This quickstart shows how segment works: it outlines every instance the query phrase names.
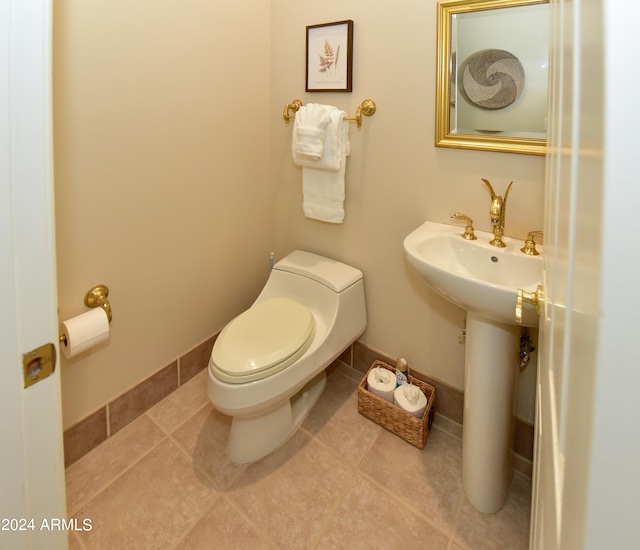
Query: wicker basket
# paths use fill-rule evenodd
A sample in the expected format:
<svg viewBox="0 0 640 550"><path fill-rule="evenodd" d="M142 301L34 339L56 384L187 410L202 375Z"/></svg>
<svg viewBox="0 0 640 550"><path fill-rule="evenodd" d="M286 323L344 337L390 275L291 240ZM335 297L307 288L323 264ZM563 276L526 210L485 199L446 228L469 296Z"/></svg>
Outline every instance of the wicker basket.
<svg viewBox="0 0 640 550"><path fill-rule="evenodd" d="M434 413L435 391L434 387L410 375L408 377L408 381L417 386L422 390L427 398L427 406L421 419L416 417L397 406L370 392L367 388L367 378L370 371L379 366L391 371L395 376L395 368L383 361L375 361L358 386L358 412L399 436L418 448L423 449L433 420Z"/></svg>

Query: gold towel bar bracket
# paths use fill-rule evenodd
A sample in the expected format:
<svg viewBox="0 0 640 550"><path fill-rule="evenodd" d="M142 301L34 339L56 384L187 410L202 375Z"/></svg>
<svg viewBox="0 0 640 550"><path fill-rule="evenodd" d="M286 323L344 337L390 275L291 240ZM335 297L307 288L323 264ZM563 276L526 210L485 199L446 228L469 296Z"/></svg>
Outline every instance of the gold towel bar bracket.
<svg viewBox="0 0 640 550"><path fill-rule="evenodd" d="M366 98L359 106L354 117L345 117L345 120L354 121L356 122L358 128L362 128L362 116L372 116L376 111L377 107L375 101ZM283 118L288 125L289 120L295 118L295 113L299 110L303 103L298 99L295 99L292 103L285 105L283 112Z"/></svg>

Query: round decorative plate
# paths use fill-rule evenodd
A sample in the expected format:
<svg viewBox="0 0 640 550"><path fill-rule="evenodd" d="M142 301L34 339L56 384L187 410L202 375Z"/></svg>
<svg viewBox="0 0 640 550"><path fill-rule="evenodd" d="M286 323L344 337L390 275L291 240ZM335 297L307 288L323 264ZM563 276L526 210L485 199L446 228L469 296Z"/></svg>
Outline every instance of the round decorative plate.
<svg viewBox="0 0 640 550"><path fill-rule="evenodd" d="M497 49L491 49L478 52L470 57L463 73L463 88L468 98L476 105L489 109L501 109L515 102L521 94L524 87L524 70L519 60L512 54L506 51Z"/></svg>

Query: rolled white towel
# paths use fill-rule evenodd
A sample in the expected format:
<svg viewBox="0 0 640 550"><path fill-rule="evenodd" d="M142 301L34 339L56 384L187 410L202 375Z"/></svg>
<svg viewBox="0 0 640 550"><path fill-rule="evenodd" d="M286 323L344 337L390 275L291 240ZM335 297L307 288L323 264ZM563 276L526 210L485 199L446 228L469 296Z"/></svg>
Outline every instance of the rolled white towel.
<svg viewBox="0 0 640 550"><path fill-rule="evenodd" d="M312 103L301 107L296 114L293 128L292 147L294 157L307 158L313 160L321 159L324 153L326 130L327 126L331 121L330 113L325 107L319 104Z"/></svg>
<svg viewBox="0 0 640 550"><path fill-rule="evenodd" d="M350 155L350 146L348 134L349 128L349 123L344 120L346 113L333 106L327 105L323 105L324 109L328 112L331 120L323 132L324 136L323 152L321 158L307 154L300 154L299 148L293 147L293 162L297 165L321 170L338 171L341 167L341 163L345 162L345 157ZM302 131L308 131L308 128L298 128L297 132L298 142ZM316 150L320 150L319 146Z"/></svg>
<svg viewBox="0 0 640 550"><path fill-rule="evenodd" d="M393 373L386 369L378 366L370 370L367 379L367 389L372 393L382 398L391 403L393 403L394 392L396 385L395 377Z"/></svg>
<svg viewBox="0 0 640 550"><path fill-rule="evenodd" d="M427 403L427 399L425 395L419 387L410 383L406 383L394 390L394 403L402 409L418 418L422 417L426 409Z"/></svg>

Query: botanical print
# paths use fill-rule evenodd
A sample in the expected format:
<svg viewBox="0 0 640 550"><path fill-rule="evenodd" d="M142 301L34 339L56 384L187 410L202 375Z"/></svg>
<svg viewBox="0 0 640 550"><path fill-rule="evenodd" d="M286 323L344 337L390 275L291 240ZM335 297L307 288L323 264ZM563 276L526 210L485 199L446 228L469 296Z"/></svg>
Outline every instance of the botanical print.
<svg viewBox="0 0 640 550"><path fill-rule="evenodd" d="M319 66L318 71L321 73L326 73L327 80L336 80L336 70L338 65L340 49L340 45L338 45L334 54L334 49L328 39L325 38L323 54L319 54Z"/></svg>
<svg viewBox="0 0 640 550"><path fill-rule="evenodd" d="M311 66L316 68L314 71L317 82L339 82L344 80L346 72L342 52L342 46L346 39L343 32L335 31L327 33L326 31L312 37L310 58Z"/></svg>

